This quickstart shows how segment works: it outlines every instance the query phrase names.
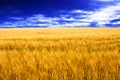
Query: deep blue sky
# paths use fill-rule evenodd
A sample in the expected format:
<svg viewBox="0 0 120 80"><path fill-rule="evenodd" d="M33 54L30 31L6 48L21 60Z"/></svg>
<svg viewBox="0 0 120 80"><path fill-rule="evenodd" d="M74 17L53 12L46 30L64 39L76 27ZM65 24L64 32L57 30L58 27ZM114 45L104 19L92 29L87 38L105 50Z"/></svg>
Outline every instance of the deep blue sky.
<svg viewBox="0 0 120 80"><path fill-rule="evenodd" d="M120 1L118 0L0 0L0 27L4 28L5 27L44 27L83 27L119 27L120 25Z"/></svg>

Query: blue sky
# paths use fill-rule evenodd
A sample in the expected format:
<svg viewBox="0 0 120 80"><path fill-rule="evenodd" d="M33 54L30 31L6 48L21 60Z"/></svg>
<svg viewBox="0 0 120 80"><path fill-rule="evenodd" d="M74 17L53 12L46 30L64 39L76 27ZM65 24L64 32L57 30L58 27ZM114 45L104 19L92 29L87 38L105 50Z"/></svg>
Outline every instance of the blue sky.
<svg viewBox="0 0 120 80"><path fill-rule="evenodd" d="M12 28L34 27L73 27L120 27L120 0L0 0L0 27L3 28L9 28L14 27Z"/></svg>

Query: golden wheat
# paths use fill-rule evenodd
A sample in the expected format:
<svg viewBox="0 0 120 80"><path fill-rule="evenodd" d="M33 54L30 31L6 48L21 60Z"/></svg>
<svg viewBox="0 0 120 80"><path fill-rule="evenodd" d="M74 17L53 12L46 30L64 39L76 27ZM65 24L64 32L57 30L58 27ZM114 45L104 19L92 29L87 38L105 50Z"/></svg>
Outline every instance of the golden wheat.
<svg viewBox="0 0 120 80"><path fill-rule="evenodd" d="M77 28L56 28L42 29L44 28L38 29L34 29L30 28L32 29L0 29L0 80L119 80L120 78L120 29L118 28L91 28L93 29L85 28L81 28L83 29Z"/></svg>

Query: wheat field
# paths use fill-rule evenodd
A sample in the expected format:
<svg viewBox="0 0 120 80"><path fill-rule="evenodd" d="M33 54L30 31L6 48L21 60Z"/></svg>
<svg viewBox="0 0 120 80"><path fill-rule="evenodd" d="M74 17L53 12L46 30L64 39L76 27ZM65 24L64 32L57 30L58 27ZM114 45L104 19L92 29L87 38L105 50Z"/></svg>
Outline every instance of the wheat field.
<svg viewBox="0 0 120 80"><path fill-rule="evenodd" d="M36 29L32 28L28 29L24 28L25 29L0 29L0 80L120 80L120 28L50 28L44 29L45 28Z"/></svg>

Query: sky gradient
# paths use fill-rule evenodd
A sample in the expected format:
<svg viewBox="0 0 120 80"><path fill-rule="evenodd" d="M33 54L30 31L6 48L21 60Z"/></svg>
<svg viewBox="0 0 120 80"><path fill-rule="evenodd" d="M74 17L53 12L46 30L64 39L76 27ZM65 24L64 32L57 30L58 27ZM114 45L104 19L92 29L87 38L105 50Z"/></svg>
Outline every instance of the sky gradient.
<svg viewBox="0 0 120 80"><path fill-rule="evenodd" d="M0 28L25 28L23 27L29 28L34 27L38 28L39 27L120 27L120 0L0 0Z"/></svg>

